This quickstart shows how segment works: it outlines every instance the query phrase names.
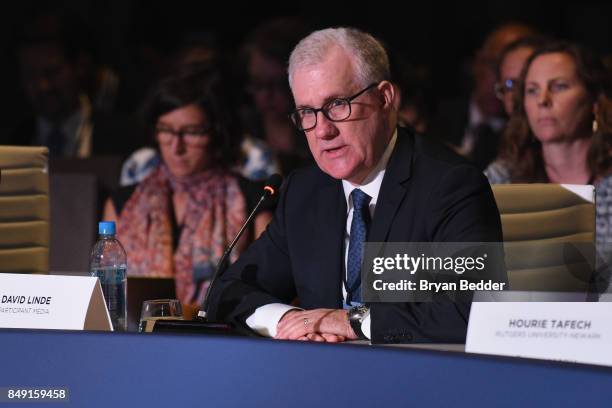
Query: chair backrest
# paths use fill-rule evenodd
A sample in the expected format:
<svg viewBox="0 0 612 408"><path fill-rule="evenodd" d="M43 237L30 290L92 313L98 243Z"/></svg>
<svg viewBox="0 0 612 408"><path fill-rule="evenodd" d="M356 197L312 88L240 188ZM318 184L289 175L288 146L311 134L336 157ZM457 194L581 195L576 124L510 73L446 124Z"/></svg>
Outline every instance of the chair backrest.
<svg viewBox="0 0 612 408"><path fill-rule="evenodd" d="M99 185L103 190L107 194L115 190L119 185L121 167L124 160L122 156L98 156L86 158L51 158L49 162L49 174L91 174L97 177L97 181Z"/></svg>
<svg viewBox="0 0 612 408"><path fill-rule="evenodd" d="M593 266L595 233L595 187L588 185L528 184L502 184L491 186L500 212L506 252L506 263L510 288L514 290L564 291L571 292L588 290Z"/></svg>
<svg viewBox="0 0 612 408"><path fill-rule="evenodd" d="M50 183L50 210L51 214L50 227L50 271L57 272L86 272L89 268L89 255L96 237L98 212L98 184L96 176L92 174L71 174L53 173L49 175Z"/></svg>
<svg viewBox="0 0 612 408"><path fill-rule="evenodd" d="M83 272L89 270L89 255L96 238L97 222L101 218L104 201L119 185L119 179L123 158L119 156L96 156L87 158L51 158L49 162L50 189L51 231L50 260L50 270L54 272Z"/></svg>
<svg viewBox="0 0 612 408"><path fill-rule="evenodd" d="M0 146L0 272L25 273L47 273L49 264L49 224L48 175L47 168L48 152L46 147L40 147Z"/></svg>

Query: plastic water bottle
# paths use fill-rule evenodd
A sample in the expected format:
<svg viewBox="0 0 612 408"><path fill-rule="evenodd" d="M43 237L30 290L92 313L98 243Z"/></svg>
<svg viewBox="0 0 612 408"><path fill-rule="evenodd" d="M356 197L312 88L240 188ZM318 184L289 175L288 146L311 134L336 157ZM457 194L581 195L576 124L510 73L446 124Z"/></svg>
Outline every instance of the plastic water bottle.
<svg viewBox="0 0 612 408"><path fill-rule="evenodd" d="M127 319L126 298L126 278L127 262L125 250L119 241L115 238L116 228L114 222L99 222L99 237L92 250L90 258L90 274L94 277L98 277L101 285L105 300L111 319L114 330L119 331L125 331Z"/></svg>

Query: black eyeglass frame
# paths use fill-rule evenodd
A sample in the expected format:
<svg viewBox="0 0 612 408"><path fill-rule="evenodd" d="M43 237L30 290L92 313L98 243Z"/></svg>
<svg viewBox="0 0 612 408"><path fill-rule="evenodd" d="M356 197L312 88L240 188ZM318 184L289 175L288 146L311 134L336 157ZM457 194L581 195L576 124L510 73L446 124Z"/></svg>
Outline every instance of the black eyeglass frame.
<svg viewBox="0 0 612 408"><path fill-rule="evenodd" d="M157 139L160 144L168 145L172 143L171 139L163 143L159 141L160 133L166 133L178 138L182 142L190 145L192 144L196 145L201 143L200 141L206 137L210 135L212 129L211 126L207 126L198 128L183 128L176 130L170 127L160 126L159 125L155 127L154 132ZM185 136L190 135L197 137L197 139L193 139L193 143L186 142Z"/></svg>
<svg viewBox="0 0 612 408"><path fill-rule="evenodd" d="M340 122L350 118L352 111L351 102L358 97L373 88L378 86L381 82L377 82L369 85L352 96L344 98L335 98L326 103L320 108L314 108L308 107L296 109L288 115L294 125L301 131L307 131L315 128L317 124L318 113L322 112L327 119L333 122ZM333 104L338 101L341 101L346 103L348 107L348 114L344 117L340 119L334 119L330 117L329 112ZM299 111L305 111L306 110L314 112L315 121L313 126L307 128L303 128L299 119L297 119Z"/></svg>

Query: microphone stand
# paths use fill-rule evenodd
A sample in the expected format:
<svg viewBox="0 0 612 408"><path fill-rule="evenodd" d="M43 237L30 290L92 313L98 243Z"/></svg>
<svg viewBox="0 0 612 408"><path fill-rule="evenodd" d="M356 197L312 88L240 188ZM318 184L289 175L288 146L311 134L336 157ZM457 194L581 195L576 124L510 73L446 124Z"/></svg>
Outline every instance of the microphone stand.
<svg viewBox="0 0 612 408"><path fill-rule="evenodd" d="M231 252L238 241L241 237L255 215L261 205L270 194L267 189L263 194L243 225L236 236L227 248L217 265L215 272L207 289L205 299L202 307L198 314L198 318L206 320L208 319L208 315L210 304L210 294L213 287L218 278L223 274L229 265L229 257Z"/></svg>
<svg viewBox="0 0 612 408"><path fill-rule="evenodd" d="M235 330L231 324L208 321L208 317L210 305L210 296L213 286L229 266L229 257L233 249L254 217L262 203L270 196L274 195L278 189L282 180L281 176L275 174L268 179L262 195L237 234L229 245L218 263L214 274L207 289L205 299L202 307L198 313L197 319L193 321L175 320L157 320L152 331L157 332L177 332L175 331L199 333L229 334Z"/></svg>

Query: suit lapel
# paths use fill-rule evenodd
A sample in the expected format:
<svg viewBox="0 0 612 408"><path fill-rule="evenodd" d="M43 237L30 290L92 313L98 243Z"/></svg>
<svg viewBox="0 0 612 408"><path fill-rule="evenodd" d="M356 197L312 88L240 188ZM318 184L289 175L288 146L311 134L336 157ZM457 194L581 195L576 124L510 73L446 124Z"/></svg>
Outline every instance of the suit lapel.
<svg viewBox="0 0 612 408"><path fill-rule="evenodd" d="M311 273L312 278L317 280L316 284L320 295L319 307L337 308L342 306L342 287L344 268L344 232L347 208L341 182L330 177L329 183L320 189L315 199L316 217L315 238L320 241L313 244L313 257L316 270ZM375 242L385 241L396 213L407 192L405 185L410 176L414 138L403 129L398 129L398 136L395 148L391 156L385 173L369 235L368 241Z"/></svg>
<svg viewBox="0 0 612 408"><path fill-rule="evenodd" d="M318 270L313 276L321 277L317 284L320 289L321 297L325 303L330 303L322 307L340 307L342 293L341 289L344 253L343 248L344 232L346 217L346 202L342 188L341 182L330 178L330 183L320 190L317 196L316 208L317 212L315 220L317 220L315 237L321 241L313 245L317 253L312 254L313 258L317 258Z"/></svg>
<svg viewBox="0 0 612 408"><path fill-rule="evenodd" d="M405 183L410 177L411 168L413 157L413 151L414 137L404 129L398 127L398 136L394 150L389 160L378 198L377 203L368 238L369 242L381 242L386 241L393 220L407 192Z"/></svg>

